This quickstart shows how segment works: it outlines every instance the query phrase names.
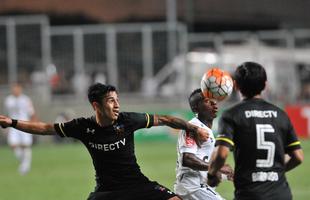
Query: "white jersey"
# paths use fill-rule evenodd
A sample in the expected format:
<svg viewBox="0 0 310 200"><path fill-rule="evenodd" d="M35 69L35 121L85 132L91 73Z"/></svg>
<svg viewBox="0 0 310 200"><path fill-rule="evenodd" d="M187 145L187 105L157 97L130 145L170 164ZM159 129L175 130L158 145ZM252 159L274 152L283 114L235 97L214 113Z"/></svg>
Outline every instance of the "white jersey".
<svg viewBox="0 0 310 200"><path fill-rule="evenodd" d="M21 94L21 95L17 97L13 95L9 95L5 100L4 106L7 113L10 118L22 120L30 120L32 115L35 113L34 108L32 102L29 97L23 94ZM9 132L11 133L14 132L22 132L16 129L10 128Z"/></svg>
<svg viewBox="0 0 310 200"><path fill-rule="evenodd" d="M175 190L176 194L183 196L187 195L196 191L200 189L202 185L206 185L207 179L207 171L202 171L194 170L190 168L183 166L182 159L183 161L183 153L190 153L194 154L199 158L207 162L209 162L212 153L214 149L215 143L215 139L212 130L203 123L196 117L189 121L190 123L203 128L207 130L209 134L209 139L202 144L200 148L198 147L196 143L185 131L181 131L178 137L178 143L177 147L178 155L176 178Z"/></svg>

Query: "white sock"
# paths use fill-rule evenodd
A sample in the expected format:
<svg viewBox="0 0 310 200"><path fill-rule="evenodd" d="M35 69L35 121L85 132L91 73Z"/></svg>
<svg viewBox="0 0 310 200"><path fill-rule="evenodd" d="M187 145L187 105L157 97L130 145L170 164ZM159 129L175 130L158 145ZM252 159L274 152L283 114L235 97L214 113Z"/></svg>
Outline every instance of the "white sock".
<svg viewBox="0 0 310 200"><path fill-rule="evenodd" d="M32 155L32 151L30 147L28 147L23 149L23 154L19 170L22 175L26 174L30 170L31 166Z"/></svg>
<svg viewBox="0 0 310 200"><path fill-rule="evenodd" d="M18 160L21 160L22 158L22 153L23 155L22 148L20 147L15 147L13 150L15 155Z"/></svg>

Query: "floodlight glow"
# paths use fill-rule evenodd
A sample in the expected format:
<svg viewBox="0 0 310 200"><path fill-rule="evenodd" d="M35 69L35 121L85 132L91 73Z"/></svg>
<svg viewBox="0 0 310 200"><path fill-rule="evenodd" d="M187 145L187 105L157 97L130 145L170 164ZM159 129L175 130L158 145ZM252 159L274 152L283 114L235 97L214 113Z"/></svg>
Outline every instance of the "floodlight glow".
<svg viewBox="0 0 310 200"><path fill-rule="evenodd" d="M191 52L187 55L187 59L191 62L205 63L209 64L213 64L217 63L218 59L217 55L214 53L207 52L209 53L201 52Z"/></svg>

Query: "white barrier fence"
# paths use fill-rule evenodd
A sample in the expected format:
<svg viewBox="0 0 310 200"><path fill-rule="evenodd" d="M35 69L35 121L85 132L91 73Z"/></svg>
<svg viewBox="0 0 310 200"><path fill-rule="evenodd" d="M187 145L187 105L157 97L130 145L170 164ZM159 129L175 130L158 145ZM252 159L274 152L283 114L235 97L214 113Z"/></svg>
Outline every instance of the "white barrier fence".
<svg viewBox="0 0 310 200"><path fill-rule="evenodd" d="M85 95L85 90L89 84L95 81L107 82L117 86L121 93L132 93L147 96L169 96L188 95L191 89L199 86L199 78L207 68L215 65L232 72L235 66L246 60L253 60L261 63L266 66L269 77L271 92L276 100L283 98L288 102L293 101L302 96L304 91L306 97L310 76L309 70L310 58L309 50L310 44L310 30L239 32L233 32L198 34L188 33L185 25L179 23L171 28L165 23L138 23L72 26L50 26L47 16L37 16L0 17L0 85L3 89L12 82L18 81L28 84L33 88L38 88L38 92L45 92L45 100L52 98L50 94L59 95Z"/></svg>

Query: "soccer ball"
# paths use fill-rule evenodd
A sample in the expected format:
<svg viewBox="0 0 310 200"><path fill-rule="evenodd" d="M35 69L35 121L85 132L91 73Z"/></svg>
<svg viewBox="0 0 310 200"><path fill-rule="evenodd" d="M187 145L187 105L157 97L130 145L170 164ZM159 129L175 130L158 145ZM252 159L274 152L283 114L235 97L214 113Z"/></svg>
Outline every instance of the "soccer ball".
<svg viewBox="0 0 310 200"><path fill-rule="evenodd" d="M233 87L233 81L229 73L218 68L212 68L206 72L203 76L201 80L201 89L205 97L213 99L220 101L223 100L232 93Z"/></svg>

